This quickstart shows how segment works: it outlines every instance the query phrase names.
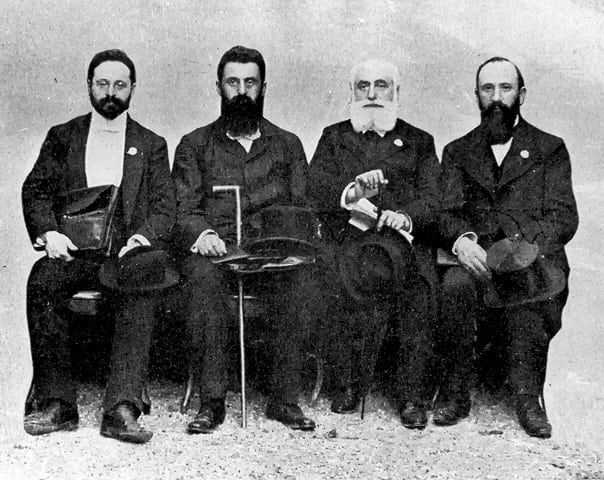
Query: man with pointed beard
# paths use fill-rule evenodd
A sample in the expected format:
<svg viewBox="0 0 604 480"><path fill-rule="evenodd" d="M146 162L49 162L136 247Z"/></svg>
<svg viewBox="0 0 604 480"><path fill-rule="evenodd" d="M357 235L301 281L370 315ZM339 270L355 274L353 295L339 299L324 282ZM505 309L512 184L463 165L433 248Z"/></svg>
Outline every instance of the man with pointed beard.
<svg viewBox="0 0 604 480"><path fill-rule="evenodd" d="M519 112L527 94L523 76L516 65L503 57L492 57L477 69L475 92L481 114L481 123L477 128L446 146L443 155L442 197L443 211L439 224L447 248L455 254L461 266L447 269L443 277L442 330L439 336L447 372L434 415L434 424L453 425L468 415L471 405L470 392L474 375L472 361L475 324L488 331L502 328L501 346L507 349L508 379L520 424L529 435L541 438L550 438L551 430L543 403L543 391L549 342L561 327L561 316L568 294L567 286L540 297L499 304L488 302L483 294L495 277L487 261L487 252L494 243L511 239L523 239L538 246L540 264L551 266L551 271L559 271L562 280L568 279L569 267L564 247L572 238L578 226L577 208L572 188L569 154L562 139L541 131L525 121ZM529 284L514 286L518 294L528 293Z"/></svg>
<svg viewBox="0 0 604 480"><path fill-rule="evenodd" d="M427 408L433 392L428 370L431 358L431 332L435 318L436 286L434 230L439 209L438 180L440 169L432 136L397 117L400 80L398 67L380 60L368 60L352 68L350 78L351 97L350 119L325 127L310 165L308 194L322 220L322 233L337 266L337 282L329 282L334 292L332 304L335 345L338 351L339 390L330 408L334 413L351 413L357 409L361 396L366 394L371 384L371 377L387 326L392 326L400 341L396 382L402 425L412 429L424 429L427 422ZM369 254L365 263L356 261L359 252L370 251L375 247L366 247L369 238L375 239L377 251L382 241L395 271L406 261L410 270L390 277L376 264L385 260L380 254ZM359 222L355 209L362 205L373 211L379 208L374 223ZM350 288L350 279L358 277L357 287ZM420 275L410 274L415 263ZM371 235L372 227L380 233ZM375 269L375 274L365 273Z"/></svg>
<svg viewBox="0 0 604 480"><path fill-rule="evenodd" d="M184 136L176 150L173 171L177 192L181 269L185 279L181 292L186 309L192 373L200 388L201 406L195 418L187 427L189 433L211 433L225 419L225 397L229 383L227 375L227 335L229 326L234 324L228 303L231 292L229 274L210 260L223 255L236 243L235 200L232 193L212 195L213 187L220 185L240 185L244 243L256 235L262 210L275 204L292 206L305 204L305 188L308 167L302 145L298 137L274 125L263 117L263 103L266 90L264 59L259 51L237 45L225 53L218 64L216 90L221 99L221 115L217 120ZM299 409L301 359L300 355L305 333L309 330L309 312L320 303L311 291L313 280L300 271L276 276L266 275L246 280L246 287L280 294L267 297L274 333L274 353L271 395L266 410L267 416L297 430L313 430L316 424Z"/></svg>
<svg viewBox="0 0 604 480"><path fill-rule="evenodd" d="M170 174L167 146L164 139L137 123L126 113L136 86L136 71L132 61L122 50L106 50L95 55L89 65L87 83L93 111L50 129L33 168L23 184L22 196L25 221L33 246L47 254L33 266L27 285L27 310L32 352L36 398L42 409L26 416L24 429L34 436L62 430L74 430L78 424L77 396L71 369L69 323L61 308L64 302L78 290L99 288L98 271L107 258L96 252L79 252L75 240L60 232L57 218L61 195L73 190L111 184L120 187L112 233L112 256L122 257L140 247L159 247L167 240L176 218L174 186ZM100 434L125 442L144 443L153 435L136 422L140 414L149 408L142 396L151 344L155 296L106 293L112 297L108 304L115 314L115 333L113 338L109 377L103 403L104 411Z"/></svg>

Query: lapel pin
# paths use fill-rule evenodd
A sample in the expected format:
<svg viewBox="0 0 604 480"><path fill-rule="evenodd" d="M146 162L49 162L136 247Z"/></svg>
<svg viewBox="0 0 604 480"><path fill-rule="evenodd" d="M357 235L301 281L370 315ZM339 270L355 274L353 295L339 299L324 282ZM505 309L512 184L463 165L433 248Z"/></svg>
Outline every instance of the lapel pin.
<svg viewBox="0 0 604 480"><path fill-rule="evenodd" d="M133 156L137 154L138 153L138 149L137 151L136 147L130 147L127 152L128 155L132 155Z"/></svg>
<svg viewBox="0 0 604 480"><path fill-rule="evenodd" d="M524 159L530 158L529 157L529 152L527 150L523 150L520 152L520 156Z"/></svg>
<svg viewBox="0 0 604 480"><path fill-rule="evenodd" d="M402 147L403 145L403 141L401 139L397 138L392 142L398 147Z"/></svg>

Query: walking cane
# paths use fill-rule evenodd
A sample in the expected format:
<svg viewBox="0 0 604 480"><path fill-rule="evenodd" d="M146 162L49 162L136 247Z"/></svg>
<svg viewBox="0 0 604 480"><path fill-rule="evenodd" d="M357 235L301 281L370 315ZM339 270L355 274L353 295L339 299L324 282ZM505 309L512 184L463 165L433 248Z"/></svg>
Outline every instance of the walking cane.
<svg viewBox="0 0 604 480"><path fill-rule="evenodd" d="M244 331L243 279L242 275L237 275L238 295L239 336L240 359L241 379L241 393L242 429L247 427L246 395L245 354ZM241 246L242 235L241 232L241 210L240 187L237 185L220 185L213 187L213 193L220 192L227 192L231 191L235 193L236 209L236 239L237 247Z"/></svg>

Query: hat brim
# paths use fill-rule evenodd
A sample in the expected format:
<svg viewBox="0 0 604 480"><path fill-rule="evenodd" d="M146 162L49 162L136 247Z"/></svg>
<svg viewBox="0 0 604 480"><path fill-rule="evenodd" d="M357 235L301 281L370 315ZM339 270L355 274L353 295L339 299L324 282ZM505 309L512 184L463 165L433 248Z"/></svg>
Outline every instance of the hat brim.
<svg viewBox="0 0 604 480"><path fill-rule="evenodd" d="M414 271L406 256L413 254L412 246L402 237L398 238L396 233L385 236L370 230L366 235L349 246L338 255L337 264L339 277L348 296L356 302L366 302L373 299L377 295L391 293L399 293L397 287L403 285L402 277L406 275L410 277L413 276ZM361 250L369 247L373 247L385 253L390 263L392 274L391 289L384 290L383 288L369 284L364 284L357 277L356 271L359 267L358 261Z"/></svg>
<svg viewBox="0 0 604 480"><path fill-rule="evenodd" d="M561 292L566 287L566 277L562 269L553 265L544 262L544 267L547 275L546 286L540 291L529 297L526 296L526 292L517 292L517 294L505 297L498 294L498 293L492 285L488 286L484 293L484 302L487 307L492 308L505 308L523 305L547 300Z"/></svg>
<svg viewBox="0 0 604 480"><path fill-rule="evenodd" d="M154 284L139 286L129 286L123 285L117 282L117 262L113 260L103 263L99 271L99 280L103 286L112 290L116 290L128 293L150 293L168 288L178 284L180 277L179 273L168 265L165 270L165 274L164 281L160 284Z"/></svg>
<svg viewBox="0 0 604 480"><path fill-rule="evenodd" d="M280 236L273 236L271 237L265 237L254 240L245 248L251 253L256 253L268 250L276 250L292 255L301 252L311 254L320 254L323 252L320 247L308 241L296 238Z"/></svg>

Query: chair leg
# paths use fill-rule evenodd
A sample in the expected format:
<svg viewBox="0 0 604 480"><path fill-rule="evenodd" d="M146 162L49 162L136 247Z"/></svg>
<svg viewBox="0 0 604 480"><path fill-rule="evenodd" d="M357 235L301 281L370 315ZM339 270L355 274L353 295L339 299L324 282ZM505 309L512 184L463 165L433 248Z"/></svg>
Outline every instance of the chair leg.
<svg viewBox="0 0 604 480"><path fill-rule="evenodd" d="M324 363L322 357L316 354L311 353L308 357L312 357L315 359L317 372L316 373L316 378L315 385L312 392L310 405L313 407L315 406L321 390L324 379Z"/></svg>
<svg viewBox="0 0 604 480"><path fill-rule="evenodd" d="M180 408L180 413L185 415L189 406L195 381L194 375L193 375L191 367L189 367L189 372L187 381L184 395L181 401Z"/></svg>
<svg viewBox="0 0 604 480"><path fill-rule="evenodd" d="M243 284L243 280L240 275L237 280L238 284L238 300L239 322L239 337L241 372L241 398L242 428L247 428L247 423L246 394L245 392L246 388L245 352L244 329L244 307Z"/></svg>

